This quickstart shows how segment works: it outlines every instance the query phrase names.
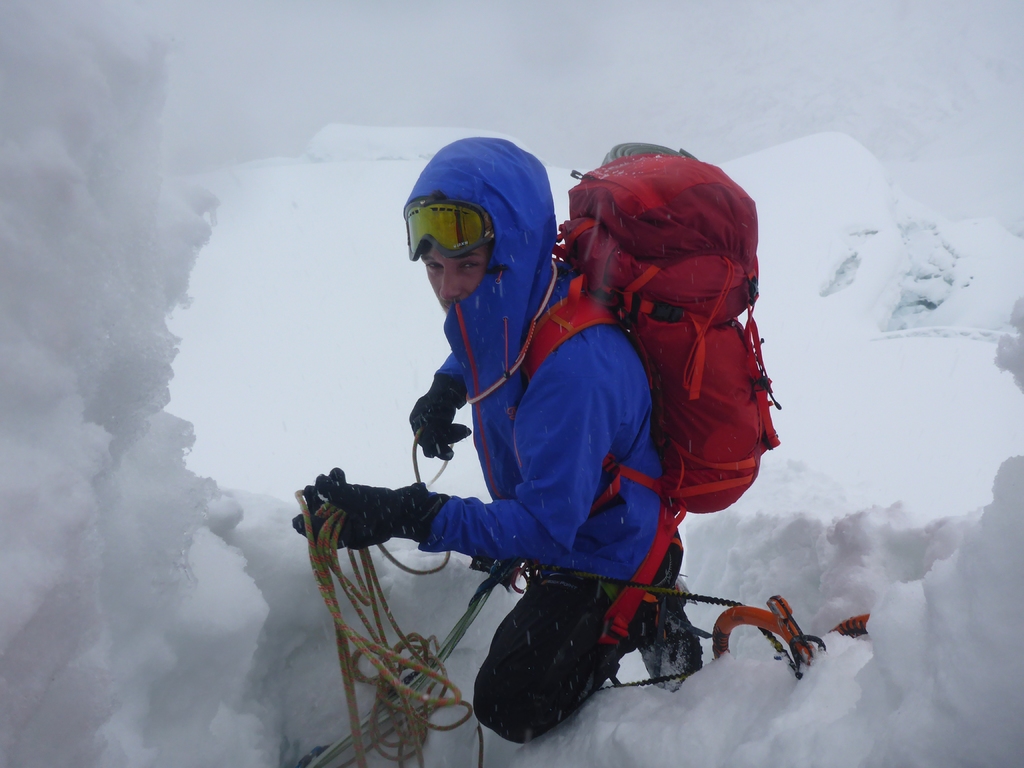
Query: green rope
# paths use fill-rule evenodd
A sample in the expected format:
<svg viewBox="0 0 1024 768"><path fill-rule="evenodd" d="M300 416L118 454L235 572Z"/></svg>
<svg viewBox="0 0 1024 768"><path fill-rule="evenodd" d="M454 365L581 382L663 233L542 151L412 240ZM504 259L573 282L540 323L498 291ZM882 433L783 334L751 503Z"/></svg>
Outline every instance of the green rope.
<svg viewBox="0 0 1024 768"><path fill-rule="evenodd" d="M678 675L668 675L624 683L613 682L609 689L616 688L641 687L676 681L681 682L691 677L695 673L690 672L688 673L682 673Z"/></svg>
<svg viewBox="0 0 1024 768"><path fill-rule="evenodd" d="M729 607L736 607L744 605L740 602L721 598L682 591L675 587L659 587L629 580L619 579L551 565L536 566L533 570L537 572L554 571L590 580L594 580L624 588L637 588L653 594L682 597L688 602L698 602Z"/></svg>

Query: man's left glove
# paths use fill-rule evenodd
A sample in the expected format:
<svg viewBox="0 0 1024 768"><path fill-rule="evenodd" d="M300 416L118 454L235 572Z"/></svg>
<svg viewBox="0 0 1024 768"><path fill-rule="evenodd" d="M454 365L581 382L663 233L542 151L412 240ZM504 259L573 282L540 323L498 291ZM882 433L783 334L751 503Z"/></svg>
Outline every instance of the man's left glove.
<svg viewBox="0 0 1024 768"><path fill-rule="evenodd" d="M417 400L410 414L410 423L414 434L422 430L419 440L419 446L427 458L439 458L448 461L454 458L453 444L466 438L472 433L470 428L454 422L457 409L466 404L467 391L463 380L446 374L436 373L428 393Z"/></svg>
<svg viewBox="0 0 1024 768"><path fill-rule="evenodd" d="M431 495L422 482L400 489L390 489L348 484L343 470L336 468L327 475L319 475L314 486L307 486L303 492L315 528L314 537L325 519L316 514L324 501L343 510L346 514L338 540L338 546L359 549L385 542L393 537L408 538L421 543L429 537L433 520L449 497L442 494ZM293 525L298 532L305 536L304 518L300 515L293 519Z"/></svg>

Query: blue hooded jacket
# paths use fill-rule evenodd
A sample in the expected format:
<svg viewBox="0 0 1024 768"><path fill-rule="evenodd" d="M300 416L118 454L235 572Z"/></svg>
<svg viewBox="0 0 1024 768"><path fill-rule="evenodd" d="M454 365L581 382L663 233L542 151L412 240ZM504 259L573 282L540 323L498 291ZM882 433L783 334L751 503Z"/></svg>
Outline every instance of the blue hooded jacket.
<svg viewBox="0 0 1024 768"><path fill-rule="evenodd" d="M645 372L628 339L617 326L598 325L577 334L549 355L526 387L521 373L514 374L496 391L473 406L474 439L492 502L452 496L434 520L430 537L420 548L429 551L451 550L498 559L517 557L618 578L630 578L646 555L654 538L660 502L655 492L623 478L619 503L590 517L591 506L610 481L601 464L609 452L622 464L656 478L661 474L660 463L650 435L651 400ZM535 157L504 140L479 138L460 140L442 149L425 167L408 200L440 191L449 198L476 203L490 213L496 237L487 274L475 292L449 309L444 328L453 353L439 372L463 378L471 398L502 378L518 357L532 318L537 314L552 277L551 252L556 236L555 216L547 172ZM566 295L571 273L561 273L549 306Z"/></svg>

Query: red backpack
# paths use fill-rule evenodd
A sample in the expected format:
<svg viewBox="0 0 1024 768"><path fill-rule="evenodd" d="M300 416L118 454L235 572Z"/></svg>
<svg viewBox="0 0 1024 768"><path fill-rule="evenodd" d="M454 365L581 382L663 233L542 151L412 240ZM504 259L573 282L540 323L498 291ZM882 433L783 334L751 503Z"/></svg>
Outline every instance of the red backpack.
<svg viewBox="0 0 1024 768"><path fill-rule="evenodd" d="M536 326L523 367L531 376L547 355L575 333L596 323L617 322L627 331L647 370L653 401L652 433L662 460L663 476L656 486L663 498L691 512L718 512L736 501L757 477L761 453L780 444L770 418L771 383L762 364L761 341L751 313L758 294L757 221L754 201L720 169L687 156L640 154L618 158L585 175L569 193L570 219L560 229L564 243L555 252L583 276L574 280L569 296L546 314ZM620 474L643 482L645 477L622 466ZM746 309L745 325L736 319ZM614 469L614 457L609 457L607 469Z"/></svg>

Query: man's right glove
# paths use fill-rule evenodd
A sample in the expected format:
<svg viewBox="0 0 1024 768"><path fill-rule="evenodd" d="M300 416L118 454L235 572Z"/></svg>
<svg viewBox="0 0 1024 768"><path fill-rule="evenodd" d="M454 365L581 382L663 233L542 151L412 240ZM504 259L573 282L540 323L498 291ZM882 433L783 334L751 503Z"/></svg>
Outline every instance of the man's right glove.
<svg viewBox="0 0 1024 768"><path fill-rule="evenodd" d="M437 373L427 394L418 399L410 414L410 423L414 433L422 429L419 444L426 457L451 460L454 454L451 445L471 435L470 428L453 422L457 409L465 404L467 391L462 380L445 374Z"/></svg>
<svg viewBox="0 0 1024 768"><path fill-rule="evenodd" d="M338 541L339 547L361 549L388 541L392 537L408 538L423 543L430 535L432 522L449 497L442 494L430 494L422 483L398 489L393 489L349 484L343 471L337 467L327 475L319 475L314 486L306 486L303 494L310 512L316 538L324 521L317 513L324 500L346 512ZM305 536L305 520L300 514L293 519L293 528Z"/></svg>

